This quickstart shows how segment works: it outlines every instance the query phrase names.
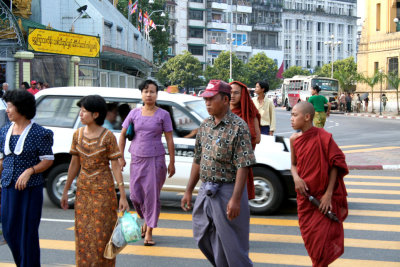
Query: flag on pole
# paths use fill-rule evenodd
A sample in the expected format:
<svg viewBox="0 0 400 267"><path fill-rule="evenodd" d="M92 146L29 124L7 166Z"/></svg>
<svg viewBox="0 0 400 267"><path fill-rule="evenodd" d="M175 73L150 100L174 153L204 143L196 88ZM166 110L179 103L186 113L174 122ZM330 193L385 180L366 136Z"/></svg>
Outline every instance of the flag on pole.
<svg viewBox="0 0 400 267"><path fill-rule="evenodd" d="M146 11L143 16L143 22L145 25L146 26L150 25L149 24L148 15L147 11Z"/></svg>
<svg viewBox="0 0 400 267"><path fill-rule="evenodd" d="M135 2L132 6L130 10L130 14L132 14L136 13L138 6L138 0L136 1Z"/></svg>
<svg viewBox="0 0 400 267"><path fill-rule="evenodd" d="M138 30L140 33L140 25L138 25Z"/></svg>
<svg viewBox="0 0 400 267"><path fill-rule="evenodd" d="M115 8L118 4L118 0L113 0L113 4Z"/></svg>
<svg viewBox="0 0 400 267"><path fill-rule="evenodd" d="M156 29L156 26L154 22L152 21L154 20L150 20L149 26L150 26L154 29Z"/></svg>
<svg viewBox="0 0 400 267"><path fill-rule="evenodd" d="M138 20L141 24L142 22L142 11L141 9L139 13Z"/></svg>

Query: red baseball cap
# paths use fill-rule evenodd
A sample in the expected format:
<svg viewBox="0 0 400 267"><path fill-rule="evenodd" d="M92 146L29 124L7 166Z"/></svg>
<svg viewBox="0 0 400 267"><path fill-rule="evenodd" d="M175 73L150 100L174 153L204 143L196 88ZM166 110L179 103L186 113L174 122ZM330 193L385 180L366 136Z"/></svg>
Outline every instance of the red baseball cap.
<svg viewBox="0 0 400 267"><path fill-rule="evenodd" d="M219 80L210 80L210 81L207 86L205 92L200 95L202 97L212 97L221 92L224 93L230 94L231 92L231 86L227 83L223 81Z"/></svg>
<svg viewBox="0 0 400 267"><path fill-rule="evenodd" d="M31 86L32 84L36 84L38 83L34 80L31 81Z"/></svg>

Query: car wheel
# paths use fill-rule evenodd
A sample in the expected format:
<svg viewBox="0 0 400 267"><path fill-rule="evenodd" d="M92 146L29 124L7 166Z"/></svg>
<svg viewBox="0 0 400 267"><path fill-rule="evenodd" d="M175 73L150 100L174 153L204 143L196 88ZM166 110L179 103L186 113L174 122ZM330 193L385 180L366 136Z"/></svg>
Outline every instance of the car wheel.
<svg viewBox="0 0 400 267"><path fill-rule="evenodd" d="M289 106L288 101L286 98L285 102L285 106L287 111L290 111L291 109Z"/></svg>
<svg viewBox="0 0 400 267"><path fill-rule="evenodd" d="M266 168L256 167L253 168L255 191L255 199L249 201L250 211L255 214L270 214L276 211L280 206L284 198L284 191L281 183L278 176L274 172Z"/></svg>
<svg viewBox="0 0 400 267"><path fill-rule="evenodd" d="M48 195L50 199L56 206L60 207L60 202L66 182L67 182L69 164L64 163L54 167L49 173L47 177L46 188ZM71 185L71 187L68 193L68 203L70 208L73 208L75 200L76 192L76 178Z"/></svg>

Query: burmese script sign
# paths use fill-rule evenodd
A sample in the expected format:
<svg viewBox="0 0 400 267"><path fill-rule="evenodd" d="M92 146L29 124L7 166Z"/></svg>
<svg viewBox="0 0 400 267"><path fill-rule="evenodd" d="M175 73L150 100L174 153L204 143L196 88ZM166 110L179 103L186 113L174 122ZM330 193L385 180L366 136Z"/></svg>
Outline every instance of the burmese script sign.
<svg viewBox="0 0 400 267"><path fill-rule="evenodd" d="M28 38L28 50L39 52L69 55L88 57L99 57L100 47L100 37L71 33L49 30L40 29L36 29L30 28Z"/></svg>

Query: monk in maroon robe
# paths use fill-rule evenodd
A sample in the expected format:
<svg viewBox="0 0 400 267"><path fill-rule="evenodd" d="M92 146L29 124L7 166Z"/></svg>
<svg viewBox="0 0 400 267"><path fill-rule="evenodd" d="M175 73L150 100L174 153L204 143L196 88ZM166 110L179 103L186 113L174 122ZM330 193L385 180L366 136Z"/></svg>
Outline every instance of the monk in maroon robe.
<svg viewBox="0 0 400 267"><path fill-rule="evenodd" d="M244 120L247 124L249 128L251 136L251 143L254 151L256 144L260 143L261 137L260 122L261 118L259 113L251 98L246 85L238 81L234 81L229 84L232 86L231 95L230 107L232 112L237 115ZM255 194L254 177L252 168L249 168L247 183L248 199L250 200L255 198Z"/></svg>
<svg viewBox="0 0 400 267"><path fill-rule="evenodd" d="M331 134L320 128L313 127L312 123L314 114L314 107L309 103L305 102L301 102L293 108L291 119L292 127L296 130L302 131L294 134L290 139L291 143L292 163L292 173L297 193L297 202L299 222L302 237L314 267L325 267L334 261L344 253L344 237L343 222L347 216L348 212L347 200L346 198L347 194L343 179L348 172L344 154L339 148L333 139ZM309 195L321 201L318 208L308 200ZM325 216L329 211L337 216L339 222L332 220Z"/></svg>

